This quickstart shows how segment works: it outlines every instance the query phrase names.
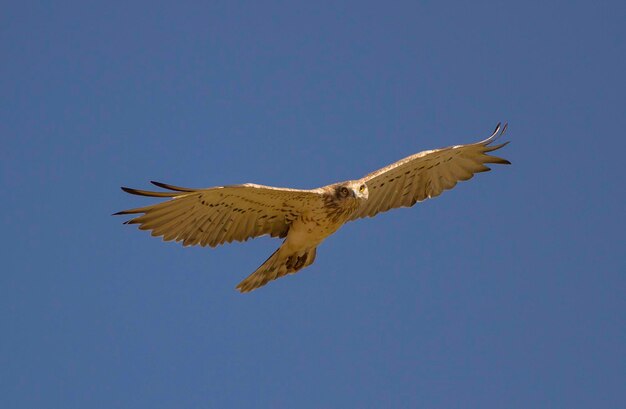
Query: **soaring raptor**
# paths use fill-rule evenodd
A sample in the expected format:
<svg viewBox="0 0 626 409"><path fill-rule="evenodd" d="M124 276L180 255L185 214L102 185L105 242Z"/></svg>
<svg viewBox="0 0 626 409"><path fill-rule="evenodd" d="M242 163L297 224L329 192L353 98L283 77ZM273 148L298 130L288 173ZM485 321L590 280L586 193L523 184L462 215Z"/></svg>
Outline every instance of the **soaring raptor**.
<svg viewBox="0 0 626 409"><path fill-rule="evenodd" d="M420 152L367 175L361 179L341 182L310 190L304 190L264 186L250 183L201 189L186 188L155 182L150 183L167 190L162 192L147 191L121 187L126 192L137 195L171 199L160 203L119 212L114 215L137 215L124 224L138 224L140 230L150 230L153 236L160 236L166 241L176 240L185 246L196 245L215 247L222 244L267 235L284 239L282 244L259 268L235 287L242 293L251 291L285 275L295 273L314 262L317 246L347 222L401 207L411 207L416 203L439 195L445 190L451 189L460 181L469 180L476 173L491 170L486 164L511 164L507 160L487 154L508 144L491 145L508 127L498 124L492 136L480 142Z"/></svg>

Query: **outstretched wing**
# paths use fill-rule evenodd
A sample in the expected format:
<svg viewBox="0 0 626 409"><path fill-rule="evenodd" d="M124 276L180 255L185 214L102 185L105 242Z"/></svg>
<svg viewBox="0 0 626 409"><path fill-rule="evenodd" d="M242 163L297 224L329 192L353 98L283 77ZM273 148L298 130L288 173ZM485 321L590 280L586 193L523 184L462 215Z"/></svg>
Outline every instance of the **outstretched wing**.
<svg viewBox="0 0 626 409"><path fill-rule="evenodd" d="M369 197L353 215L352 220L365 217L371 217L379 213L395 208L412 206L417 202L440 195L443 191L453 188L458 182L471 179L475 173L491 170L485 165L490 163L503 164L511 164L507 160L486 154L505 146L508 142L497 145L489 145L505 132L507 125L502 126L498 124L492 135L488 138L480 142L464 145L460 145L417 153L370 174L360 180L368 185Z"/></svg>
<svg viewBox="0 0 626 409"><path fill-rule="evenodd" d="M322 205L320 193L316 190L300 190L249 184L236 185L203 189L191 189L153 182L156 186L170 190L162 192L146 191L122 187L124 191L137 195L172 199L154 205L122 211L114 215L140 214L124 223L129 224L139 224L140 230L151 230L153 236L162 236L165 241L181 241L185 246L198 245L214 247L221 244L234 241L245 241L250 238L265 235L276 237L285 237L291 222L304 210Z"/></svg>

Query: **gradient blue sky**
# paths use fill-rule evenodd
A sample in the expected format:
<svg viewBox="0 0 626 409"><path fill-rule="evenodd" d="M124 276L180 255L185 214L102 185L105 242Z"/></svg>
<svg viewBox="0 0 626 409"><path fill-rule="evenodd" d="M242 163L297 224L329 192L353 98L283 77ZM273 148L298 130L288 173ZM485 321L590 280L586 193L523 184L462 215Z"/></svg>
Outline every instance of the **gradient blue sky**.
<svg viewBox="0 0 626 409"><path fill-rule="evenodd" d="M297 2L282 1L140 2L5 2L0 20L0 99L2 258L0 281L0 406L4 408L348 408L461 408L626 408L626 280L624 156L625 148L626 5L621 1ZM188 248L155 239L109 215L115 211L151 202L122 193L118 186L146 187L149 179L197 187L248 182L307 188L358 177L419 150L477 141L489 134L498 121L509 121L508 145L501 154L514 163L481 175L434 200L346 226L321 246L314 266L246 296L233 291L280 243L268 237L216 249Z"/></svg>

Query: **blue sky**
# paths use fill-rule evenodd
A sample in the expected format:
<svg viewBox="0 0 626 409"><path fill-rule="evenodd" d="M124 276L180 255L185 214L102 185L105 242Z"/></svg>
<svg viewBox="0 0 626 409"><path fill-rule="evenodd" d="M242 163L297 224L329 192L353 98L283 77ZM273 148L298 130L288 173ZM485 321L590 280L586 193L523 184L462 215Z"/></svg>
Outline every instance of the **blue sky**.
<svg viewBox="0 0 626 409"><path fill-rule="evenodd" d="M0 406L6 408L244 408L257 407L338 408L355 407L609 408L626 406L626 277L623 153L625 149L626 5L617 1L593 2L286 2L60 2L7 2L0 17L0 99L2 263L0 278ZM110 216L112 212L152 202L124 194L121 185L145 188L150 179L194 187L250 182L307 189L360 176L417 151L481 140L501 121L509 121L508 145L501 153L514 164L480 175L433 200L347 225L320 247L315 265L245 296L233 289L281 243L268 237L216 249L188 248L158 240Z"/></svg>

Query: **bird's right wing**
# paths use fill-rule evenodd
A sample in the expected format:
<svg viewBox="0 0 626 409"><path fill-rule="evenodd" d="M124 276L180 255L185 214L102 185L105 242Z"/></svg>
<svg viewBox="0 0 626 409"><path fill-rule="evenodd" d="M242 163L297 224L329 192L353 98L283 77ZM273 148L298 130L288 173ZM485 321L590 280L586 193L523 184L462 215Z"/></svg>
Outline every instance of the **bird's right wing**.
<svg viewBox="0 0 626 409"><path fill-rule="evenodd" d="M118 212L114 215L140 214L124 223L129 224L139 224L139 229L151 231L153 236L162 236L165 241L182 241L183 245L215 246L232 241L245 241L250 238L265 235L276 237L286 237L290 224L303 210L322 205L321 194L318 190L300 190L249 184L227 186L204 189L191 189L154 182L151 183L170 191L158 192L146 191L122 187L124 191L135 195L170 198L170 200L152 205Z"/></svg>
<svg viewBox="0 0 626 409"><path fill-rule="evenodd" d="M444 191L452 188L460 181L469 180L476 173L491 170L486 164L511 164L508 160L487 154L505 146L508 142L496 145L490 145L505 132L507 125L501 126L499 123L490 137L480 142L426 151L421 152L403 159L370 174L360 180L368 185L369 197L352 216L351 220L366 217L372 217L379 213L395 208L412 206L417 202L440 195Z"/></svg>

